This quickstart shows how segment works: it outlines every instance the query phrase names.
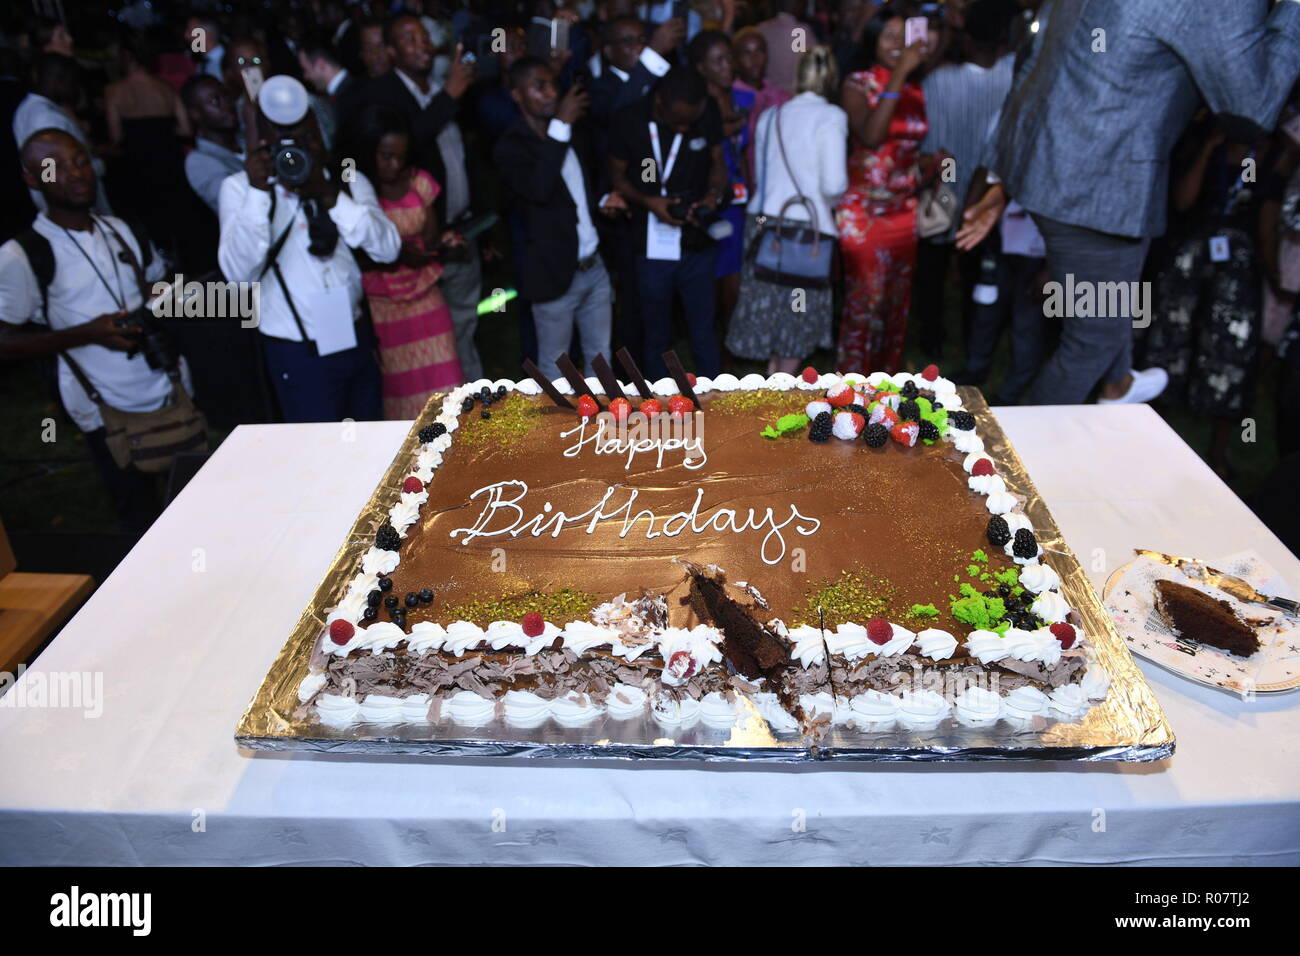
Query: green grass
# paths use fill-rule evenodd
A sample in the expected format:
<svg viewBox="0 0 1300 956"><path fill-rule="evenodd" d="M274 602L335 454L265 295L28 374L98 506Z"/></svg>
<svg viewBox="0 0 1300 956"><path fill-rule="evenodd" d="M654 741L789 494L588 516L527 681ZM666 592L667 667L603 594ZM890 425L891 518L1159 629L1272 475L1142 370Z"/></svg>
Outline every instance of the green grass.
<svg viewBox="0 0 1300 956"><path fill-rule="evenodd" d="M0 380L0 406L6 410L0 417L0 516L8 530L30 531L49 530L112 531L118 527L109 499L90 461L83 436L78 428L67 418L51 395L36 363L7 364ZM55 441L42 441L46 420L55 420Z"/></svg>

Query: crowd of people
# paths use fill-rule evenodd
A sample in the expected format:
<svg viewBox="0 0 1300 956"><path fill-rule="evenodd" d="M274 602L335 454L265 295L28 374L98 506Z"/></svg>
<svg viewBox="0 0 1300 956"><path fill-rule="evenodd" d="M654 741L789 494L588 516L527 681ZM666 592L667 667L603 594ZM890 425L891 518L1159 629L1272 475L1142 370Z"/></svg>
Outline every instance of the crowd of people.
<svg viewBox="0 0 1300 956"><path fill-rule="evenodd" d="M0 361L59 356L57 386L125 517L146 496L147 467L113 443L118 412L144 417L184 400L208 356L158 348L139 311L155 281L176 274L259 286L256 359L285 422L414 417L430 394L484 374L479 347L505 315L517 325L520 354L555 378L563 352L585 364L626 347L649 378L667 374L662 354L685 337L687 367L708 376L743 367L795 373L820 353L842 371L899 370L906 342L936 360L961 332L959 382L987 386L1000 368L993 403L1176 402L1216 422L1211 463L1224 470L1229 439L1253 406L1261 361L1276 363L1281 451L1297 452L1300 253L1300 3L1166 6L1151 0L1086 5L1082 0L901 0L477 1L285 0L267 5L132 4L119 11L119 32L88 52L73 20L15 24L0 43L1 136L12 134L0 232ZM1058 290L1125 288L1122 312L1049 303ZM947 328L944 291L958 290L960 321ZM512 276L507 288L486 288L484 269Z"/></svg>

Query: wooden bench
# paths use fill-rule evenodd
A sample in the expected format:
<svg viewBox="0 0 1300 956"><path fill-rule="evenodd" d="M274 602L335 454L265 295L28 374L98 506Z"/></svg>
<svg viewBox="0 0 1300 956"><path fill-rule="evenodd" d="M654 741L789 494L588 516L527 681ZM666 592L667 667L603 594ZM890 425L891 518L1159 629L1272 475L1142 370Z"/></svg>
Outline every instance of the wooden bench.
<svg viewBox="0 0 1300 956"><path fill-rule="evenodd" d="M95 583L91 576L76 574L40 574L15 571L16 561L2 524L0 527L0 671L14 673L20 663L27 662L47 638L56 631L93 591Z"/></svg>

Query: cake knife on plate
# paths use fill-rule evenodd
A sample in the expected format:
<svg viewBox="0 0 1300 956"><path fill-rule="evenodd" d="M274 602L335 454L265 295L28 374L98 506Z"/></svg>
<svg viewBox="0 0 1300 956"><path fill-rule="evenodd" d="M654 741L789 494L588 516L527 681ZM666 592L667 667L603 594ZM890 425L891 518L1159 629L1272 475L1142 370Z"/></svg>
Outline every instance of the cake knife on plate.
<svg viewBox="0 0 1300 956"><path fill-rule="evenodd" d="M1228 594L1242 602L1260 604L1280 611L1287 616L1295 618L1300 617L1300 605L1294 600L1262 594L1243 579L1217 570L1195 559L1178 557L1145 549L1135 549L1136 553L1178 568L1190 578L1199 580Z"/></svg>

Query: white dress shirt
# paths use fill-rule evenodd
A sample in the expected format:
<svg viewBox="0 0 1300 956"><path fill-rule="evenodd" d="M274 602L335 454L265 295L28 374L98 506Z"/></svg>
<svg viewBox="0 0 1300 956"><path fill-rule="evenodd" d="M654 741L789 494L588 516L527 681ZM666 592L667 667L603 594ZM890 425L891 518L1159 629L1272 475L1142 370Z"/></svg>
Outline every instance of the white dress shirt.
<svg viewBox="0 0 1300 956"><path fill-rule="evenodd" d="M755 137L756 202L751 202L749 210L771 216L780 215L783 204L797 193L803 193L816 211L818 232L836 234L833 206L848 187L846 148L848 126L846 113L817 94L805 91L783 105L765 110L758 120ZM803 205L791 205L786 212L786 218L807 221L809 216ZM781 114L781 132L790 169L783 160L776 132L777 111Z"/></svg>
<svg viewBox="0 0 1300 956"><path fill-rule="evenodd" d="M185 158L184 164L187 180L194 192L215 212L219 212L219 194L221 185L226 177L242 170L244 165L244 156L200 135L195 135L195 147Z"/></svg>
<svg viewBox="0 0 1300 956"><path fill-rule="evenodd" d="M48 290L48 316L41 313L42 297L27 257L14 239L0 246L0 320L17 325L32 321L58 331L87 323L101 315L141 306L142 298L134 269L117 258L122 250L117 238L97 223L90 232L63 229L40 212L33 222L33 229L50 242L55 261L55 276ZM161 407L171 396L171 383L164 371L151 369L141 352L128 359L127 353L96 345L83 345L68 351L109 406L125 411L150 411ZM103 425L97 406L92 402L61 356L58 362L58 382L61 398L70 416L83 431L93 431ZM138 263L144 260L130 228L121 219L102 217L132 249ZM162 278L166 268L156 251L144 273L149 283ZM181 369L188 389L188 371L182 359Z"/></svg>
<svg viewBox="0 0 1300 956"><path fill-rule="evenodd" d="M359 171L350 185L351 196L342 190L328 214L339 229L339 240L331 256L323 258L310 254L307 218L298 197L277 184L272 187L276 192L274 222L270 221L271 193L251 187L243 170L223 180L219 196L220 234L218 257L222 272L231 281L257 281L270 246L288 226L292 229L276 259L292 293L294 305L311 339L330 322L335 330L342 323L351 323L359 316L362 294L361 271L349 247L362 250L375 262L393 262L400 252L401 240L397 229L380 208L373 186ZM260 286L260 331L275 338L303 341L275 271L267 269ZM313 295L346 286L350 308L346 314L326 314L308 307Z"/></svg>
<svg viewBox="0 0 1300 956"><path fill-rule="evenodd" d="M206 53L201 55L198 72L211 76L224 82L223 72L222 68L225 52L223 44L219 44Z"/></svg>
<svg viewBox="0 0 1300 956"><path fill-rule="evenodd" d="M470 206L469 186L465 163L465 148L462 133L455 120L450 120L436 138L440 153L443 159L445 182L441 183L445 193L446 217L449 223ZM411 93L422 110L426 109L443 86L431 80L428 90L423 90L401 70L395 68L396 74Z"/></svg>
<svg viewBox="0 0 1300 956"><path fill-rule="evenodd" d="M563 181L577 209L578 259L584 259L596 252L599 244L599 238L590 213L584 175L574 149L570 146L566 151L561 171ZM572 136L571 124L552 118L548 127L548 136L562 143L570 143Z"/></svg>
<svg viewBox="0 0 1300 956"><path fill-rule="evenodd" d="M645 66L651 74L657 77L662 77L670 70L671 64L659 54L649 46L644 46L638 58L641 64ZM627 82L631 75L611 63L610 68L611 72L622 81ZM598 67L592 72L592 77L598 77L601 71L600 56L598 53L592 59Z"/></svg>

